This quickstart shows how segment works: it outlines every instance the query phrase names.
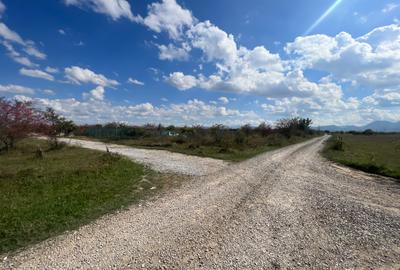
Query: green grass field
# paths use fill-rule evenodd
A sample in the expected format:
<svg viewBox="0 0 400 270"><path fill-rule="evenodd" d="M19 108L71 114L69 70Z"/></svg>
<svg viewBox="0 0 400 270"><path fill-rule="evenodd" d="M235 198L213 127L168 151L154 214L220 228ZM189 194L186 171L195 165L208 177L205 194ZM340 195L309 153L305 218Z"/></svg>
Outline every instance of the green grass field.
<svg viewBox="0 0 400 270"><path fill-rule="evenodd" d="M18 144L16 149L6 153L0 152L0 253L10 252L80 226L91 221L108 212L119 209L167 187L173 185L180 180L173 175L161 175L149 170L122 157L84 149L69 147L48 151L46 141L26 140ZM43 160L35 156L37 145L41 146L45 152ZM145 177L146 181L142 181ZM154 185L155 189L151 189Z"/></svg>
<svg viewBox="0 0 400 270"><path fill-rule="evenodd" d="M363 135L341 134L333 135L328 142L323 152L324 156L333 161L358 169L368 172L396 178L400 180L400 134L385 134ZM337 136L343 137L343 150L333 150Z"/></svg>
<svg viewBox="0 0 400 270"><path fill-rule="evenodd" d="M218 145L200 145L195 147L194 148L190 142L180 143L171 142L170 138L151 138L135 139L103 140L103 142L112 143L147 149L153 149L168 150L168 151L204 157L208 157L236 162L245 160L259 154L293 144L305 141L315 137L311 135L303 137L299 136L293 136L289 138L276 134L269 137L262 138L262 137L251 138L248 140L254 140L254 144L250 141L250 145L239 146L234 144L228 147L222 147ZM85 139L91 140L92 138L86 138Z"/></svg>

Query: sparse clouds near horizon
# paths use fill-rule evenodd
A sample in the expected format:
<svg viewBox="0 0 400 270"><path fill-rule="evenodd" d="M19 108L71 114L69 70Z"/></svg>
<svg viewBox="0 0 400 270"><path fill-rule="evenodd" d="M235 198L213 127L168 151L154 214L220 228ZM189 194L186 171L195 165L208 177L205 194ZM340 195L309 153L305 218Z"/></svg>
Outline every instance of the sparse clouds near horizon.
<svg viewBox="0 0 400 270"><path fill-rule="evenodd" d="M146 3L124 0L63 0L51 7L61 15L56 18L44 15L29 24L7 16L19 7L9 0L0 0L0 41L3 51L6 75L0 78L0 93L9 97L27 95L40 105L48 104L64 114L80 122L118 121L139 122L162 120L168 123L195 124L210 124L220 122L231 125L266 121L271 122L282 117L297 116L312 117L317 124L363 124L368 121L379 120L400 121L400 27L396 13L400 5L389 0L361 5L344 1L330 10L322 3L316 2L313 7L304 10L305 0L293 3L293 10L284 9L286 21L276 24L281 20L273 11L281 4L262 3L257 7L234 0L211 8L204 9L203 5L211 5L209 1L154 0ZM22 6L34 12L37 7L26 1ZM305 13L304 20L294 22L299 11ZM265 26L261 29L252 23L257 21ZM94 25L102 30L96 32Z"/></svg>

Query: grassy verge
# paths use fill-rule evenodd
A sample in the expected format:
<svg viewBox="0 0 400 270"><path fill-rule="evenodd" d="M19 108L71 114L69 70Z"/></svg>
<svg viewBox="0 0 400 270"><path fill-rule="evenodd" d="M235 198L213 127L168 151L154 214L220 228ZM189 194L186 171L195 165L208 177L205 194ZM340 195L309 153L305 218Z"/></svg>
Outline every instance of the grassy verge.
<svg viewBox="0 0 400 270"><path fill-rule="evenodd" d="M122 157L79 148L67 147L57 150L48 150L46 142L29 139L19 143L16 149L8 153L0 153L0 253L10 252L22 247L35 243L68 230L74 229L112 210L119 209L156 192L179 180L173 176L160 175ZM43 159L34 156L38 144L45 151Z"/></svg>
<svg viewBox="0 0 400 270"><path fill-rule="evenodd" d="M243 146L232 144L229 147L216 144L204 145L197 145L195 146L190 142L175 143L172 138L157 138L123 139L113 139L115 140L108 139L98 140L107 143L111 143L146 149L152 149L165 150L189 155L193 155L203 157L207 157L237 162L242 161L255 156L264 152L273 150L293 144L305 141L317 136L318 135L298 136L294 136L288 138L279 134L275 134L264 138L258 137L252 139L257 141L248 145L243 145ZM94 140L96 139L85 137L76 137L79 139Z"/></svg>
<svg viewBox="0 0 400 270"><path fill-rule="evenodd" d="M342 134L333 136L328 142L323 152L324 156L333 161L358 169L371 173L373 173L400 179L400 134L385 134L363 135ZM341 137L343 146L338 147L338 138Z"/></svg>

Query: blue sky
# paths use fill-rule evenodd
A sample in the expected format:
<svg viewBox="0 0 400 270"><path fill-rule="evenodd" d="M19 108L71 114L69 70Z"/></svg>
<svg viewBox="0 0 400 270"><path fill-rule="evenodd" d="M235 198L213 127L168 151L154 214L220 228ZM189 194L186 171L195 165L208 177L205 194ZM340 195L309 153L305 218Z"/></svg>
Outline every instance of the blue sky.
<svg viewBox="0 0 400 270"><path fill-rule="evenodd" d="M262 121L271 122L283 117L299 116L313 118L316 125L337 124L362 124L376 120L400 121L400 1L387 0L297 0L270 1L208 0L197 1L181 0L136 1L120 0L44 0L38 1L0 0L0 96L34 101L39 107L52 106L60 113L80 123L126 122L131 124L158 123L183 125L220 123L233 126L249 123L256 125Z"/></svg>

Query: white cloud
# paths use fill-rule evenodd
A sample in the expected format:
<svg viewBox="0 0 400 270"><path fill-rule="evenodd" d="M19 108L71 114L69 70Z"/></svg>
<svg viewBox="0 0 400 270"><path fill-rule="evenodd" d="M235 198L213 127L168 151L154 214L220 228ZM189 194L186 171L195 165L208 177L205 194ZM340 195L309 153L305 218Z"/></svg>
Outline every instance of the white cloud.
<svg viewBox="0 0 400 270"><path fill-rule="evenodd" d="M33 94L36 92L31 88L18 85L11 84L7 85L1 85L0 83L0 93L5 93L22 94Z"/></svg>
<svg viewBox="0 0 400 270"><path fill-rule="evenodd" d="M143 23L152 30L158 33L164 31L168 32L170 38L175 39L179 39L182 34L185 27L191 27L195 20L190 11L181 7L180 5L176 3L176 0L162 0L162 3L153 3L148 6L149 11L147 16L143 19Z"/></svg>
<svg viewBox="0 0 400 270"><path fill-rule="evenodd" d="M205 125L210 125L218 123L223 123L227 125L241 125L244 123L258 124L265 120L253 111L241 111L220 106L211 105L196 99L190 100L184 103L174 103L166 105L156 106L148 102L123 106L119 105L114 105L100 98L93 98L93 90L89 93L85 94L86 101L80 101L73 98L67 99L48 99L36 98L32 100L40 107L52 107L59 113L79 123L103 123L113 121L120 121L135 124L158 123L162 118L163 124L186 125L198 124ZM20 95L19 98L27 98Z"/></svg>
<svg viewBox="0 0 400 270"><path fill-rule="evenodd" d="M35 47L35 43L32 41L27 41L23 40L21 36L17 33L9 28L3 23L0 22L0 40L1 44L5 47L8 52L8 56L18 63L27 66L32 67L36 65L30 61L26 56L24 56L14 48L12 44L16 44L22 47L23 51L29 56L33 56L41 60L46 59L46 54L40 51Z"/></svg>
<svg viewBox="0 0 400 270"><path fill-rule="evenodd" d="M92 100L103 101L104 99L105 90L104 87L100 86L97 87L89 92L90 93L83 93L83 97Z"/></svg>
<svg viewBox="0 0 400 270"><path fill-rule="evenodd" d="M2 1L0 0L0 19L2 15L6 9L6 7Z"/></svg>
<svg viewBox="0 0 400 270"><path fill-rule="evenodd" d="M162 60L171 60L169 61L175 60L179 60L183 61L188 60L189 56L190 47L185 43L184 42L183 47L176 47L175 45L171 44L167 46L163 45L156 45L159 49L159 59Z"/></svg>
<svg viewBox="0 0 400 270"><path fill-rule="evenodd" d="M42 90L43 93L47 95L51 95L51 96L55 95L55 92L53 90L49 89L46 89Z"/></svg>
<svg viewBox="0 0 400 270"><path fill-rule="evenodd" d="M11 59L20 64L29 67L33 67L37 66L36 64L30 61L30 59L22 55L14 49L13 45L6 41L2 41L1 43L6 49L8 53L7 54Z"/></svg>
<svg viewBox="0 0 400 270"><path fill-rule="evenodd" d="M98 74L88 69L79 67L77 66L70 66L72 67L65 68L65 76L69 81L77 84L86 83L90 83L101 86L106 87L110 87L112 88L119 85L118 81L106 78L103 74Z"/></svg>
<svg viewBox="0 0 400 270"><path fill-rule="evenodd" d="M59 69L57 68L55 68L47 66L45 69L46 72L54 74L59 73Z"/></svg>
<svg viewBox="0 0 400 270"><path fill-rule="evenodd" d="M382 10L383 13L387 13L393 11L399 7L400 5L395 3L388 3Z"/></svg>
<svg viewBox="0 0 400 270"><path fill-rule="evenodd" d="M351 81L357 84L369 87L394 87L400 83L400 78L398 75L400 71L400 26L396 25L390 25L379 27L365 35L355 39L350 34L343 32L334 37L323 35L316 35L305 37L298 37L293 43L289 43L286 47L286 51L290 54L299 56L294 60L294 64L302 68L314 69L331 73L336 79L347 81Z"/></svg>
<svg viewBox="0 0 400 270"><path fill-rule="evenodd" d="M201 49L204 53L208 61L219 60L223 60L224 63L231 63L235 61L237 56L237 46L234 40L233 35L230 35L225 32L209 22L210 21L205 21L197 24L190 29L187 34L190 40L193 47L196 48Z"/></svg>
<svg viewBox="0 0 400 270"><path fill-rule="evenodd" d="M192 88L198 85L198 80L193 76L189 75L185 75L181 72L175 72L171 74L170 75L167 79L169 83L180 90L187 90Z"/></svg>
<svg viewBox="0 0 400 270"><path fill-rule="evenodd" d="M127 82L131 84L136 85L143 86L144 84L145 83L136 79L130 78L129 77Z"/></svg>
<svg viewBox="0 0 400 270"><path fill-rule="evenodd" d="M8 28L5 24L0 22L0 37L1 37L6 40L17 43L23 45L25 45L25 43L19 34L15 32Z"/></svg>
<svg viewBox="0 0 400 270"><path fill-rule="evenodd" d="M114 20L117 20L121 18L126 18L132 21L139 21L142 19L138 16L133 16L130 5L127 0L64 0L66 5L71 5L76 6L82 8L88 8L98 13L104 14L110 17Z"/></svg>
<svg viewBox="0 0 400 270"><path fill-rule="evenodd" d="M218 99L221 103L226 104L230 103L229 102L229 99L226 97L221 97Z"/></svg>
<svg viewBox="0 0 400 270"><path fill-rule="evenodd" d="M66 34L65 30L61 29L60 30L59 28L58 33L62 35L66 35Z"/></svg>
<svg viewBox="0 0 400 270"><path fill-rule="evenodd" d="M19 71L20 74L23 75L31 77L45 79L45 80L54 81L54 77L52 75L45 72L41 70L35 69L31 69L21 68Z"/></svg>
<svg viewBox="0 0 400 270"><path fill-rule="evenodd" d="M41 60L42 60L46 59L47 55L41 52L32 45L34 45L32 42L31 44L24 48L24 50L28 55L33 56Z"/></svg>
<svg viewBox="0 0 400 270"><path fill-rule="evenodd" d="M363 98L363 102L367 104L383 106L383 107L394 106L400 106L400 89L395 90L391 89L384 89L380 90L375 90L373 94L365 97Z"/></svg>

